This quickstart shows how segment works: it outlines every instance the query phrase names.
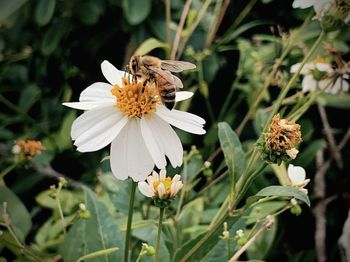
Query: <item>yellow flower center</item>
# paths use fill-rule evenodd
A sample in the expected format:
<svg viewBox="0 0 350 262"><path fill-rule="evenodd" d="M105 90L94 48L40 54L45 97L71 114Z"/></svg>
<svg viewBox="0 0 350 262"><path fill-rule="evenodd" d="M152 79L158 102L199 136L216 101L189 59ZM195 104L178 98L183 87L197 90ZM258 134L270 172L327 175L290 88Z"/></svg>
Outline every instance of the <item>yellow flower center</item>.
<svg viewBox="0 0 350 262"><path fill-rule="evenodd" d="M157 192L158 191L158 187L161 183L162 184L164 185L166 194L170 194L171 192L170 193L171 188L172 180L170 177L166 177L166 178L162 180L156 181L153 183L154 190Z"/></svg>
<svg viewBox="0 0 350 262"><path fill-rule="evenodd" d="M317 63L324 64L329 64L329 61L325 58L318 55L317 57L312 60L312 63L317 64Z"/></svg>
<svg viewBox="0 0 350 262"><path fill-rule="evenodd" d="M125 115L132 117L140 117L144 116L149 117L156 111L156 104L160 102L159 94L155 84L150 81L144 86L144 81L130 81L126 76L122 80L122 86L115 85L111 91L114 96L115 96L117 101L115 106Z"/></svg>

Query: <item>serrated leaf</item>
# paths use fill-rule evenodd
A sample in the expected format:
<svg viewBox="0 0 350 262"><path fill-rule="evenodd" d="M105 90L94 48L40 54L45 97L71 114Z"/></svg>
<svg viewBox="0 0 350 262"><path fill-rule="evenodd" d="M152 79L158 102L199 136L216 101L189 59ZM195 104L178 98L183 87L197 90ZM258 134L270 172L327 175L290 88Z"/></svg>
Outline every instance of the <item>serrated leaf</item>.
<svg viewBox="0 0 350 262"><path fill-rule="evenodd" d="M11 225L22 243L29 232L32 226L31 217L27 209L18 197L4 184L0 184L0 220L2 220L2 215L4 211L3 207L3 203L6 202L7 204L7 212L9 216Z"/></svg>
<svg viewBox="0 0 350 262"><path fill-rule="evenodd" d="M245 154L243 150L239 139L236 133L232 129L226 122L220 122L218 125L218 133L220 144L224 154L226 163L229 171L230 176L232 180L232 184L236 182L242 174L245 167ZM233 186L235 185L230 185Z"/></svg>
<svg viewBox="0 0 350 262"><path fill-rule="evenodd" d="M143 42L137 49L135 52L135 55L142 55L140 56L147 54L153 50L157 48L169 49L167 48L169 48L168 44L158 40L158 39L153 38L149 38Z"/></svg>
<svg viewBox="0 0 350 262"><path fill-rule="evenodd" d="M151 0L141 0L143 1L135 0L122 0L122 7L124 14L124 16L128 22L132 25L136 25L140 23L147 18L151 10L151 6L152 4Z"/></svg>
<svg viewBox="0 0 350 262"><path fill-rule="evenodd" d="M309 206L310 206L310 201L307 194L304 193L304 192L297 188L289 186L269 186L259 191L259 192L255 195L260 197L273 196L292 197L293 197L304 202L305 203Z"/></svg>
<svg viewBox="0 0 350 262"><path fill-rule="evenodd" d="M43 26L49 23L53 15L55 9L56 1L57 0L39 0L35 11L35 19L36 23L40 26Z"/></svg>
<svg viewBox="0 0 350 262"><path fill-rule="evenodd" d="M108 211L106 206L98 200L96 194L84 186L85 204L87 209L90 213L90 218L86 219L81 219L71 227L66 237L64 242L60 248L60 253L62 254L64 261L75 261L81 257L92 253L98 251L116 247L122 250L123 246L124 235L119 229L115 221L112 216ZM122 261L122 252L116 252L111 254L107 254L89 259L89 262L103 262Z"/></svg>

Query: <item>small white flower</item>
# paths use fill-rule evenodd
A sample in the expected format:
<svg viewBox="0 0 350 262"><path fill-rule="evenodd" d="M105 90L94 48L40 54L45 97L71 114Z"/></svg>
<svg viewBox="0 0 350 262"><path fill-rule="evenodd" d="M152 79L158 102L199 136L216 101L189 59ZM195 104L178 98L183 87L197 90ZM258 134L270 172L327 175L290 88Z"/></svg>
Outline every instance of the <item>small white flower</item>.
<svg viewBox="0 0 350 262"><path fill-rule="evenodd" d="M125 78L126 73L117 69L106 60L101 65L102 72L109 83L97 82L86 88L80 95L79 102L63 103L65 106L86 111L73 122L71 134L78 151L83 152L89 152L96 151L110 144L110 163L112 172L115 177L122 180L130 177L135 181L142 181L150 174L155 165L160 169L165 169L167 163L166 156L174 168L182 165L183 159L183 150L181 142L171 125L193 134L205 134L203 127L205 120L193 114L173 109L169 110L161 103L155 86L150 84L143 86L141 82L134 83ZM176 92L176 102L192 97L192 92Z"/></svg>
<svg viewBox="0 0 350 262"><path fill-rule="evenodd" d="M306 179L306 173L304 168L300 166L295 166L291 164L289 164L288 169L288 176L290 180L292 186L294 186L307 193L307 189L303 188L310 182L310 179Z"/></svg>
<svg viewBox="0 0 350 262"><path fill-rule="evenodd" d="M176 196L180 190L183 186L182 180L180 182L181 176L176 174L173 178L166 176L166 171L161 169L159 176L157 172L153 171L151 175L147 177L147 182L143 181L138 183L138 188L141 193L146 196L151 198L156 197L160 199L165 199Z"/></svg>
<svg viewBox="0 0 350 262"><path fill-rule="evenodd" d="M331 9L333 9L337 10L335 14L332 14L340 18L341 19L347 24L350 20L350 10L349 12L350 5L348 1L349 0L298 0L294 0L293 5L292 3L293 8L299 8L303 9L311 7L313 7L316 13L316 15L314 18L321 21L324 15L328 13L332 13Z"/></svg>
<svg viewBox="0 0 350 262"><path fill-rule="evenodd" d="M347 80L350 78L348 74L339 75L335 80L334 74L335 76L336 72L328 62L322 61L317 61L321 59L317 59L312 62L305 64L300 73L300 74L305 76L302 81L302 90L305 94L305 92L314 91L318 89L323 89L327 88L326 91L327 93L336 94L340 92L347 92L349 89L349 84ZM302 63L298 63L291 66L290 73L296 73ZM317 72L321 75L321 79L315 79L315 75Z"/></svg>

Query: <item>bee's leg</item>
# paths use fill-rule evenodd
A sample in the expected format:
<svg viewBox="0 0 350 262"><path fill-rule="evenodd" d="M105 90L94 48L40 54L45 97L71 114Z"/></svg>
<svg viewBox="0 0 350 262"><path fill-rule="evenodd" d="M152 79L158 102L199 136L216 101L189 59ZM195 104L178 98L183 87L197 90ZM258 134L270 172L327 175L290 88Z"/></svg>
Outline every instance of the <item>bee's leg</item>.
<svg viewBox="0 0 350 262"><path fill-rule="evenodd" d="M143 86L141 91L143 94L146 86L150 80L151 79L146 79L145 81L144 79Z"/></svg>

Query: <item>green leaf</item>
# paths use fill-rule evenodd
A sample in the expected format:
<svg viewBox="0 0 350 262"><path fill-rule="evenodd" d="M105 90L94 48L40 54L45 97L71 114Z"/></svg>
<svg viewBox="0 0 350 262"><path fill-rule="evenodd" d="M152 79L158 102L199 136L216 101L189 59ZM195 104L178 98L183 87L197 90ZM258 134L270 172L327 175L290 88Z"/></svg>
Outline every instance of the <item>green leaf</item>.
<svg viewBox="0 0 350 262"><path fill-rule="evenodd" d="M247 253L249 259L261 259L266 258L272 246L276 236L278 226L277 222L277 218L274 224L266 231L254 241L252 245L248 248Z"/></svg>
<svg viewBox="0 0 350 262"><path fill-rule="evenodd" d="M324 106L333 107L343 109L349 109L350 107L350 94L346 93L332 94L323 93L317 100L317 102Z"/></svg>
<svg viewBox="0 0 350 262"><path fill-rule="evenodd" d="M315 140L309 144L306 148L299 153L293 164L295 165L299 165L305 167L309 166L315 158L317 151L326 147L327 145L326 141L323 139L317 139L319 140Z"/></svg>
<svg viewBox="0 0 350 262"><path fill-rule="evenodd" d="M23 89L23 90L21 93L21 95L19 101L19 107L25 112L27 112L36 101L39 97L40 91L36 85L30 85Z"/></svg>
<svg viewBox="0 0 350 262"><path fill-rule="evenodd" d="M124 235L119 229L115 221L112 216L108 211L106 206L98 200L94 192L85 187L84 189L85 199L85 203L87 210L89 210L91 216L87 219L81 219L71 227L60 249L64 261L77 261L80 257L99 251L117 247L122 250L123 246ZM103 262L122 261L122 252L116 252L111 254L106 254L90 259L91 262Z"/></svg>
<svg viewBox="0 0 350 262"><path fill-rule="evenodd" d="M55 136L56 145L61 152L67 149L72 147L72 142L70 134L72 124L76 117L76 112L74 111L69 111L69 113L65 116L63 120L62 125L59 131Z"/></svg>
<svg viewBox="0 0 350 262"><path fill-rule="evenodd" d="M3 22L16 11L25 4L28 0L12 0L8 1L4 0L6 1L0 1L0 24Z"/></svg>
<svg viewBox="0 0 350 262"><path fill-rule="evenodd" d="M153 50L157 48L169 49L169 48L168 44L158 40L158 39L153 38L149 38L143 42L137 49L135 52L135 55L142 55L140 56L147 54Z"/></svg>
<svg viewBox="0 0 350 262"><path fill-rule="evenodd" d="M78 17L81 22L86 25L93 25L97 23L101 14L102 10L96 6L94 2L90 1L85 1L77 4L74 8L74 12Z"/></svg>
<svg viewBox="0 0 350 262"><path fill-rule="evenodd" d="M63 213L70 213L74 207L75 207L80 204L79 203L83 202L83 196L81 192L78 192L70 191L66 189L62 189L59 196L62 209ZM56 208L57 210L57 201L50 196L51 191L50 190L46 190L37 195L35 199L37 203L44 207L55 210Z"/></svg>
<svg viewBox="0 0 350 262"><path fill-rule="evenodd" d="M55 9L56 1L57 0L39 0L39 1L36 7L35 14L35 19L36 23L40 26L43 26L49 23L52 18Z"/></svg>
<svg viewBox="0 0 350 262"><path fill-rule="evenodd" d="M151 6L152 4L151 0L141 0L143 1L135 0L122 0L122 7L124 14L124 16L130 25L136 25L140 23L147 18L151 10Z"/></svg>
<svg viewBox="0 0 350 262"><path fill-rule="evenodd" d="M239 139L236 133L232 129L226 122L219 122L218 125L218 133L220 144L224 154L226 163L229 171L229 173L233 183L237 181L243 172L245 165L245 154L243 150Z"/></svg>
<svg viewBox="0 0 350 262"><path fill-rule="evenodd" d="M47 56L53 53L57 47L58 47L63 36L68 30L67 27L68 26L66 22L61 20L57 23L52 25L44 34L44 36L41 45L41 51L43 55Z"/></svg>
<svg viewBox="0 0 350 262"><path fill-rule="evenodd" d="M275 196L289 197L293 197L304 202L305 203L309 206L310 206L310 201L307 194L304 193L304 192L297 188L289 186L269 186L259 191L259 192L255 195L260 197Z"/></svg>
<svg viewBox="0 0 350 262"><path fill-rule="evenodd" d="M13 227L16 234L19 238L22 243L29 232L32 226L31 217L27 209L23 204L19 198L7 187L3 184L0 183L0 220L2 220L2 215L4 211L3 206L3 202L7 202L7 212L9 216L11 225Z"/></svg>
<svg viewBox="0 0 350 262"><path fill-rule="evenodd" d="M215 228L211 234L207 237L207 232L202 233L195 238L190 240L184 244L181 248L177 250L172 260L174 262L184 262L199 261L207 255L217 244L220 240L219 236L222 234L223 230L222 224L220 227ZM239 217L232 217L227 219L228 228L230 228L239 221Z"/></svg>

